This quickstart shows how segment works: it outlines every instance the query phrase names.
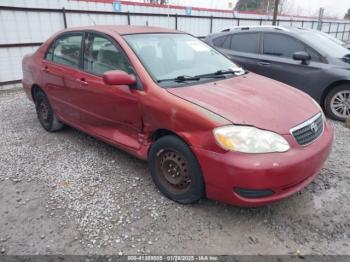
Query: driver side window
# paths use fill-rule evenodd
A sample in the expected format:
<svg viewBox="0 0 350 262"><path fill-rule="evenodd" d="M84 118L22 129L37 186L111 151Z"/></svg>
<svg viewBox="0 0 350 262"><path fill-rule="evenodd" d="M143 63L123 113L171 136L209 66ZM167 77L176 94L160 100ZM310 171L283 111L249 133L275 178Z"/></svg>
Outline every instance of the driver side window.
<svg viewBox="0 0 350 262"><path fill-rule="evenodd" d="M306 51L304 45L291 37L280 34L274 33L264 33L263 36L263 54L287 58L293 58L293 54L296 52L302 51Z"/></svg>
<svg viewBox="0 0 350 262"><path fill-rule="evenodd" d="M120 49L115 46L111 41L106 38L93 34L89 34L85 40L84 61L84 70L97 75L101 75L107 71L116 70L121 70L131 74L130 65L128 61Z"/></svg>
<svg viewBox="0 0 350 262"><path fill-rule="evenodd" d="M288 36L276 33L263 33L263 54L287 58L291 58L292 60L294 52L305 51L311 56L311 60L319 62L321 61L321 56L317 52L310 48L304 45L300 42L293 38Z"/></svg>

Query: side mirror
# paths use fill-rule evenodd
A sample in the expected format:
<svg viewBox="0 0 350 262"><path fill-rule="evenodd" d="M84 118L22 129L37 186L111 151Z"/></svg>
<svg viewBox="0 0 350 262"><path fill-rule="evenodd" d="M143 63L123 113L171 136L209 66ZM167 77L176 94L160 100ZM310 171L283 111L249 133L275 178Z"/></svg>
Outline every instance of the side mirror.
<svg viewBox="0 0 350 262"><path fill-rule="evenodd" d="M102 77L105 84L110 85L132 85L136 83L136 80L134 76L132 75L130 75L123 71L119 70L115 70L111 71L108 71L104 73Z"/></svg>
<svg viewBox="0 0 350 262"><path fill-rule="evenodd" d="M299 61L301 61L303 65L308 65L311 59L311 56L307 53L303 51L299 51L301 52L295 52L293 55L293 59Z"/></svg>

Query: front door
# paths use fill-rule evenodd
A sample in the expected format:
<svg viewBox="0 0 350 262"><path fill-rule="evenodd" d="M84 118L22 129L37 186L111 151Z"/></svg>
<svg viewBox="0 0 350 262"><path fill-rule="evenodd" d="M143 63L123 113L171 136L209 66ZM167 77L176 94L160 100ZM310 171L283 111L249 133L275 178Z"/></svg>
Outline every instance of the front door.
<svg viewBox="0 0 350 262"><path fill-rule="evenodd" d="M131 74L134 72L128 59L118 44L112 39L108 37L93 33L88 33L85 35L83 57L83 72L81 72L77 81L79 82L79 97L76 97L74 103L79 108L80 122L84 129L91 133L110 141L133 149L139 148L138 135L142 130L141 112L139 102L139 97L144 91L125 85L116 86L106 85L103 80L102 76L104 72L112 70L121 70Z"/></svg>
<svg viewBox="0 0 350 262"><path fill-rule="evenodd" d="M321 62L321 56L298 40L292 37L278 33L265 33L263 35L263 40L262 53L259 57L258 63L258 69L257 73L295 87L310 94L318 92L315 90L310 90L310 88L318 86L317 82L322 70L327 65ZM303 51L309 53L311 57L311 60L309 64L303 64L299 61L293 60L293 53Z"/></svg>

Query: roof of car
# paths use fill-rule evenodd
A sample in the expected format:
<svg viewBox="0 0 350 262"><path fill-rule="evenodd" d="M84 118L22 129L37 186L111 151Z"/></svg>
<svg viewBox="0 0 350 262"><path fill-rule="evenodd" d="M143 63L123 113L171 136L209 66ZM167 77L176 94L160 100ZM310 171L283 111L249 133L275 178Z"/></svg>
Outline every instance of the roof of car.
<svg viewBox="0 0 350 262"><path fill-rule="evenodd" d="M284 27L278 26L270 26L249 25L245 26L239 26L228 28L220 32L214 33L208 36L208 38L215 38L221 36L223 36L229 34L233 34L243 32L278 32L288 34L298 34L298 33L307 31L312 29L307 29L298 27L290 26L282 26ZM230 31L226 30L230 28Z"/></svg>
<svg viewBox="0 0 350 262"><path fill-rule="evenodd" d="M89 30L93 30L103 32L112 32L116 33L120 35L136 34L147 33L181 33L183 32L171 29L158 27L140 26L118 25L95 25L93 26L75 27L67 29L66 31L70 31Z"/></svg>

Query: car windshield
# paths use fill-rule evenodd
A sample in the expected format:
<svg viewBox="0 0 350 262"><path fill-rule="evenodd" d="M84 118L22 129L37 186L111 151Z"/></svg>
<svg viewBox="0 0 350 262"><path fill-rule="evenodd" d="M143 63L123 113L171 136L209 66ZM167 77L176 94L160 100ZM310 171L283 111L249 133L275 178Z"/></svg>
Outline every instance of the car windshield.
<svg viewBox="0 0 350 262"><path fill-rule="evenodd" d="M307 31L309 32L304 32L300 34L300 37L311 46L318 50L323 54L331 57L338 58L342 58L349 54L349 50L344 47L341 45L331 40L327 37L317 32L313 32Z"/></svg>
<svg viewBox="0 0 350 262"><path fill-rule="evenodd" d="M243 73L244 71L239 67L223 55L203 42L194 37L186 34L171 33L161 34L136 34L123 36L137 55L154 80L164 87L167 86L181 85L203 81L218 78L224 78L233 75L237 72Z"/></svg>
<svg viewBox="0 0 350 262"><path fill-rule="evenodd" d="M341 40L329 34L322 32L320 32L322 36L324 36L335 42L340 45L346 45L344 44L346 43Z"/></svg>

